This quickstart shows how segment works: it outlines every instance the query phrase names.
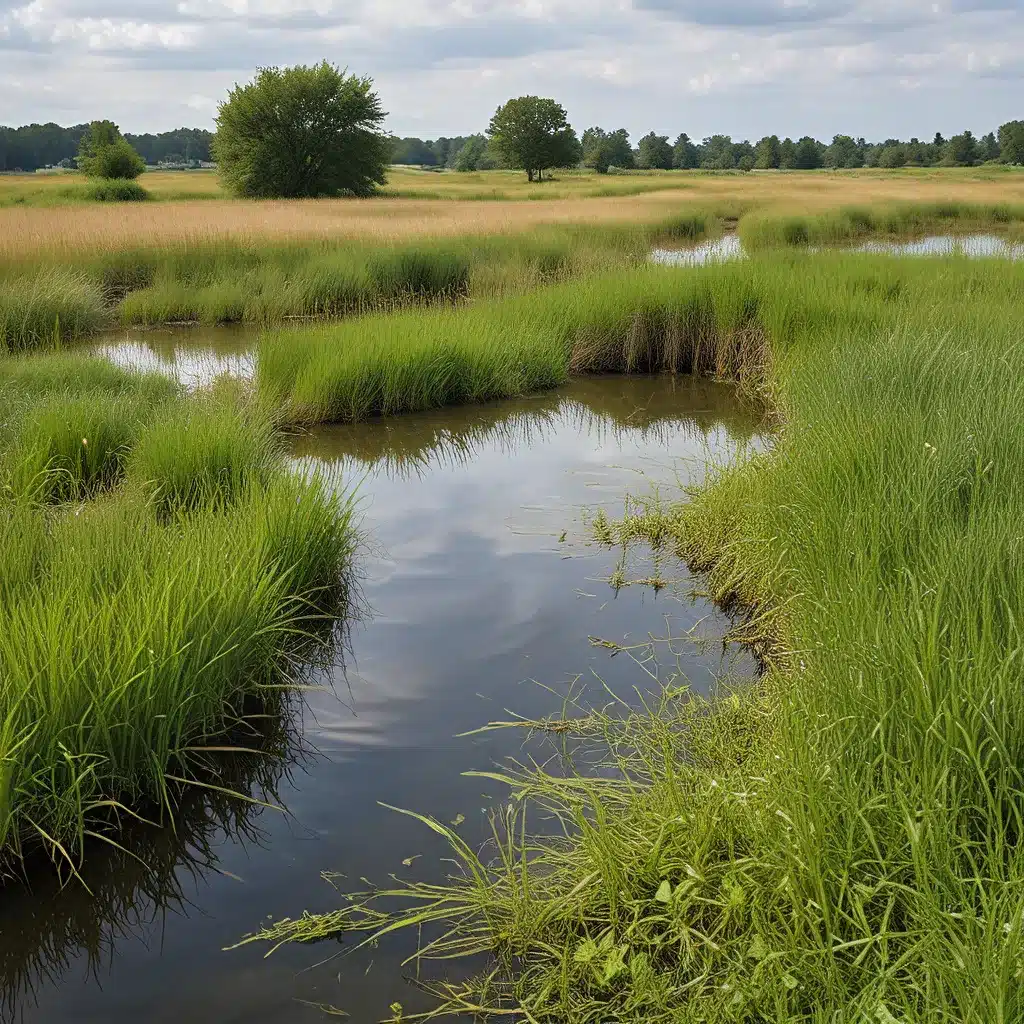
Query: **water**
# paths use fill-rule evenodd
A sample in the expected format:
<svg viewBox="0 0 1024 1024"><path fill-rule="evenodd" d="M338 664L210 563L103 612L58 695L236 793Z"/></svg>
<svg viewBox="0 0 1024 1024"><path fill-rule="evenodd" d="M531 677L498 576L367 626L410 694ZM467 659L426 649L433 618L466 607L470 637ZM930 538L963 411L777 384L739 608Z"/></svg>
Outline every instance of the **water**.
<svg viewBox="0 0 1024 1024"><path fill-rule="evenodd" d="M287 948L265 961L262 947L220 951L265 919L338 906L320 871L340 871L358 889L360 876L386 883L388 874L437 879L443 874L441 841L418 823L380 807L379 801L464 821L459 831L476 846L500 786L460 775L522 752L523 736L506 731L460 739L457 734L515 713L534 718L558 712L561 692L598 675L626 698L646 677L633 661L590 643L590 636L634 645L668 635L692 684L706 691L720 674L753 672L748 655L713 642L728 626L722 615L690 593L692 581L678 564L641 551L627 571L634 579L658 573L676 582L659 595L638 585L614 592L605 581L617 565L618 553L590 544L582 509L621 511L624 493L700 479L706 465L757 439L756 427L722 386L678 378L588 378L535 398L315 431L294 441L296 469L315 466L345 486L359 479L366 543L359 560L365 613L353 626L347 653L326 672L335 690L311 694L301 718L306 751L285 771L265 762L262 777L239 780L257 796L275 790L291 814L195 797L177 832L140 830L127 841L144 864L110 849L95 851L87 877L92 895L74 884L61 892L45 872L0 893L0 986L7 1019L50 1024L239 1021L262 1024L324 1020L315 1003L337 1004L360 1022L381 1019L395 998L414 1010L420 997L401 978L400 959L411 951L406 940L387 943L364 956L340 957L340 943ZM195 365L194 353L175 343L153 349L149 335L136 355L156 359L174 374ZM216 350L217 335L191 336L220 358L245 360L244 352ZM652 645L666 672L677 666L666 644Z"/></svg>
<svg viewBox="0 0 1024 1024"><path fill-rule="evenodd" d="M976 235L966 236L938 235L907 242L873 241L849 248L849 251L886 254L909 257L962 255L971 258L1001 258L1013 260L1024 260L1024 243L1014 243L993 235ZM745 258L747 254L738 236L733 234L686 249L656 249L650 255L652 262L669 266L698 266ZM833 250L844 248L837 246Z"/></svg>

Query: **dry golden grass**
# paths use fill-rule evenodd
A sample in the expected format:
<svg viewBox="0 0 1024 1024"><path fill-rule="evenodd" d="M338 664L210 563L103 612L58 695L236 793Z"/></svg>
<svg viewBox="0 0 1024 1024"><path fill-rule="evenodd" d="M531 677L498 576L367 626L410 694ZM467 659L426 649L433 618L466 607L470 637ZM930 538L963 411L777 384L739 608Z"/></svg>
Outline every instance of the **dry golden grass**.
<svg viewBox="0 0 1024 1024"><path fill-rule="evenodd" d="M528 229L545 224L651 222L687 207L712 207L724 214L762 207L814 212L849 204L952 201L985 203L1024 202L1024 173L1011 169L985 168L884 172L805 172L734 174L675 172L601 177L571 172L539 187L508 171L469 175L393 171L391 187L404 195L360 200L246 201L214 198L166 203L0 208L0 259L89 248L102 249L208 241L223 238L262 241L333 237L390 241L416 237L487 234ZM218 184L213 173L149 173L142 179L150 190L181 188L180 181L214 194ZM497 193L517 189L518 198L460 202L483 182L494 182ZM424 191L452 198L414 198L408 184L412 180L422 181ZM596 188L635 194L585 195ZM537 193L550 197L523 202ZM7 181L0 178L0 200Z"/></svg>

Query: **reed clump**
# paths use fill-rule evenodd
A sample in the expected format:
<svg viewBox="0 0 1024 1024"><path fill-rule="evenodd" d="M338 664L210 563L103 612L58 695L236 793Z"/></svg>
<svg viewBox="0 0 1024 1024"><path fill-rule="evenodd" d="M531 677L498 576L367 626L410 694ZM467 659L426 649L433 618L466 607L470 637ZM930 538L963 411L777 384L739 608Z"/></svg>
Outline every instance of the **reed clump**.
<svg viewBox="0 0 1024 1024"><path fill-rule="evenodd" d="M1024 269L1007 262L919 261L851 255L790 262L787 275L755 261L722 272L713 288L747 310L751 294L770 343L773 393L784 422L772 450L725 468L688 502L640 508L604 531L611 542L647 537L710 571L713 592L752 608L767 658L764 675L705 701L672 680L642 708L589 711L580 757L549 771L535 765L487 773L515 795L495 818L493 843L481 854L446 824L420 819L448 839L457 868L444 884L396 883L349 898L336 913L271 923L260 936L271 943L360 931L370 943L402 929L424 937L417 959L494 954L494 968L469 982L438 982L436 1014L495 1013L539 1022L725 1022L1017 1021L1024 1012L1024 863L1017 852L1024 813L1024 692L1020 685L1024 581L1020 524L1024 501L1024 358L1016 309Z"/></svg>
<svg viewBox="0 0 1024 1024"><path fill-rule="evenodd" d="M10 868L40 849L63 868L77 871L90 835L116 842L119 825L140 815L167 822L179 787L197 779L204 753L254 709L279 715L291 679L288 656L322 621L343 609L354 540L351 505L346 495L332 493L315 476L300 478L288 471L267 416L233 388L187 397L165 378L123 372L99 359L55 353L0 362L0 733L0 868Z"/></svg>
<svg viewBox="0 0 1024 1024"><path fill-rule="evenodd" d="M932 232L960 234L979 230L1002 231L1024 222L1024 204L1003 202L985 203L943 201L866 206L843 206L833 210L803 214L768 211L752 213L741 220L738 231L745 247L749 250L802 246L843 245L871 238L908 238Z"/></svg>

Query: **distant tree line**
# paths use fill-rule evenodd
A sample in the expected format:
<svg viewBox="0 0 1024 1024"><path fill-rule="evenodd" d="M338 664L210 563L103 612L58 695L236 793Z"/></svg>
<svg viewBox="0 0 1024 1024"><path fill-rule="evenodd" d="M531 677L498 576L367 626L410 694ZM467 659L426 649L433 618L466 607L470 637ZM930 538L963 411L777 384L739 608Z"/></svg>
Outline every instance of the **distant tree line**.
<svg viewBox="0 0 1024 1024"><path fill-rule="evenodd" d="M607 130L594 126L583 133L578 150L564 146L560 158L605 173L612 169L695 169L724 170L958 166L970 166L993 162L1024 165L1024 120L1016 120L978 138L969 130L947 139L937 133L930 141L887 139L879 143L837 134L829 144L808 136L795 140L772 135L755 142L737 141L726 135L714 135L698 141L682 133L673 140L651 131L632 146L627 129ZM515 165L515 158L491 136L481 134L424 140L413 137L391 139L391 163L465 171L485 170ZM0 171L30 171L53 166L74 167L82 139L89 126L84 124L67 128L51 123L12 128L0 126ZM149 166L161 163L195 164L210 161L213 133L202 129L179 128L169 132L123 135Z"/></svg>
<svg viewBox="0 0 1024 1024"><path fill-rule="evenodd" d="M70 168L75 166L81 142L90 126L85 124L65 128L53 123L46 123L12 128L0 126L0 171L34 171L42 168L62 166ZM193 164L210 161L213 133L202 129L179 128L175 130L156 134L138 134L125 133L124 137L149 166L163 162Z"/></svg>
<svg viewBox="0 0 1024 1024"><path fill-rule="evenodd" d="M948 139L937 133L930 141L887 139L879 143L837 134L829 144L807 136L796 140L769 135L756 142L736 141L726 135L712 135L699 142L682 133L674 139L652 132L640 139L637 147L632 146L627 128L609 131L598 127L587 128L581 139L582 164L603 174L612 169L676 169L743 170L764 169L807 170L821 168L972 166L993 162L1024 165L1024 121L1011 121L978 138L969 130ZM479 170L510 166L508 161L484 135L425 141L417 138L395 139L393 163L461 170Z"/></svg>

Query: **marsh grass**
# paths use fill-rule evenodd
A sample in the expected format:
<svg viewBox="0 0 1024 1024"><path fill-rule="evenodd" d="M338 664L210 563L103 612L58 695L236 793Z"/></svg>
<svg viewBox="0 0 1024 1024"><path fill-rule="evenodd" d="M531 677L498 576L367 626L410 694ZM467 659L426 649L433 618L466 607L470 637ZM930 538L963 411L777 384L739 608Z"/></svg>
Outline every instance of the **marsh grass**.
<svg viewBox="0 0 1024 1024"><path fill-rule="evenodd" d="M99 290L84 274L48 267L35 275L0 280L0 354L50 345L57 341L71 340L95 333L110 321Z"/></svg>
<svg viewBox="0 0 1024 1024"><path fill-rule="evenodd" d="M944 201L940 202L870 206L844 206L832 211L798 214L767 212L749 215L740 221L739 233L745 247L750 250L809 245L840 245L870 238L908 238L932 232L961 234L977 230L1003 230L1024 222L1024 204L1003 202L984 204Z"/></svg>
<svg viewBox="0 0 1024 1024"><path fill-rule="evenodd" d="M671 679L640 709L587 709L587 737L600 722L601 754L572 761L567 777L528 763L483 775L511 795L485 851L473 850L451 826L417 814L421 823L448 840L455 869L442 884L385 882L379 890L349 895L335 913L272 922L256 937L272 944L357 931L371 944L398 930L421 936L417 961L492 954L495 968L470 982L446 982L436 966L437 1015L501 1016L544 1024L621 1022L859 1024L865 1021L1016 1022L1024 1015L1024 868L1017 852L1024 813L1024 711L1019 665L1024 620L1020 527L1024 496L1024 354L1017 306L1024 269L1007 262L979 263L957 258L922 262L849 255L688 272L738 311L755 309L771 344L770 372L783 425L773 450L725 468L687 503L635 507L624 522L604 524L604 540L621 543L645 538L709 570L712 592L752 609L767 659L763 676L706 701Z"/></svg>
<svg viewBox="0 0 1024 1024"><path fill-rule="evenodd" d="M117 843L119 826L142 813L172 821L176 792L199 777L199 762L256 706L271 717L282 712L282 695L295 681L291 654L345 606L354 537L351 505L344 493L332 493L314 476L299 478L288 471L266 415L232 387L186 397L164 378L127 373L97 359L62 354L9 359L0 364L0 834L0 866L12 869L33 851L42 850L65 870L76 871L91 839Z"/></svg>

